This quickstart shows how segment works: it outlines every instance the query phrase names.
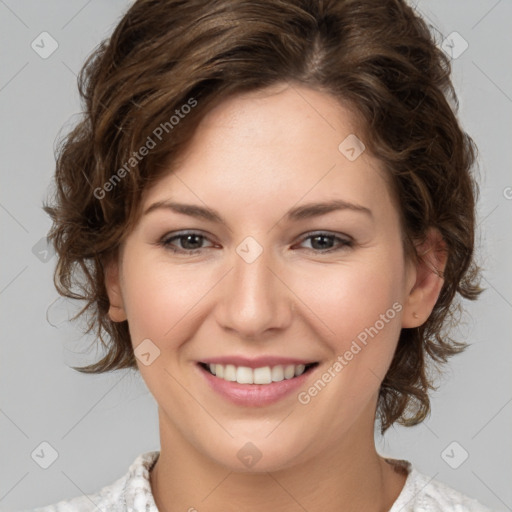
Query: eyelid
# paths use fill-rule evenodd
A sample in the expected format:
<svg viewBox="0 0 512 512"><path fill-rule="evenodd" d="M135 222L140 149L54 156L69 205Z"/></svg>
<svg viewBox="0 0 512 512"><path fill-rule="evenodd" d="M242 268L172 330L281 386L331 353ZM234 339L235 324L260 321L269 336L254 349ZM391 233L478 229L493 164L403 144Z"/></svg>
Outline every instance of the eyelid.
<svg viewBox="0 0 512 512"><path fill-rule="evenodd" d="M355 240L350 236L343 233L334 232L327 230L317 230L309 232L301 235L300 241L311 237L324 235L336 238L348 242L352 242Z"/></svg>

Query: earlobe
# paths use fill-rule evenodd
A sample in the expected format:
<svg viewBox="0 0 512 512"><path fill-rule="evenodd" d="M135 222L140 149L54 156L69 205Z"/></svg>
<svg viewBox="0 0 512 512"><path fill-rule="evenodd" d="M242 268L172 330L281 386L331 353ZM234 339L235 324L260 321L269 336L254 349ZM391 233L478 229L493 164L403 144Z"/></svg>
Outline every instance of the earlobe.
<svg viewBox="0 0 512 512"><path fill-rule="evenodd" d="M105 285L110 304L108 314L110 319L115 322L121 322L127 320L127 317L124 306L120 283L119 262L113 257L109 262L105 264Z"/></svg>
<svg viewBox="0 0 512 512"><path fill-rule="evenodd" d="M428 232L425 240L416 246L417 260L414 264L412 286L409 282L402 318L402 328L416 328L426 322L436 303L444 283L443 275L447 259L446 245L437 229L431 228Z"/></svg>

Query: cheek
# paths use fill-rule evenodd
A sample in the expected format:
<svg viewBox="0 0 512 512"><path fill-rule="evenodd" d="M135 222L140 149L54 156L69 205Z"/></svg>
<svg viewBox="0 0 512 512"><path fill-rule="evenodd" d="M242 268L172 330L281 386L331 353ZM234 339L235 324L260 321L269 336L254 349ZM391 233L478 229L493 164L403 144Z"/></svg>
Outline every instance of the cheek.
<svg viewBox="0 0 512 512"><path fill-rule="evenodd" d="M124 290L125 303L133 346L148 338L154 341L157 345L161 346L165 338L167 344L174 339L180 339L176 334L182 330L193 313L193 309L205 292L203 289L206 283L198 283L193 274L177 266L172 266L164 262L154 261L145 261L134 256L125 266L125 275L131 277L125 281Z"/></svg>
<svg viewBox="0 0 512 512"><path fill-rule="evenodd" d="M391 361L401 329L402 291L402 269L401 259L395 254L389 256L382 252L363 260L354 261L349 264L328 267L297 281L295 289L311 313L310 317L318 336L327 346L334 359L343 356L343 374L352 382L361 384L368 379L373 379L378 388L378 382L374 375L383 377Z"/></svg>
<svg viewBox="0 0 512 512"><path fill-rule="evenodd" d="M380 264L369 265L364 263L323 269L308 277L303 275L295 288L300 290L300 296L305 304L335 333L355 333L353 329L361 329L373 323L392 306L394 302L402 300L399 269L381 260Z"/></svg>

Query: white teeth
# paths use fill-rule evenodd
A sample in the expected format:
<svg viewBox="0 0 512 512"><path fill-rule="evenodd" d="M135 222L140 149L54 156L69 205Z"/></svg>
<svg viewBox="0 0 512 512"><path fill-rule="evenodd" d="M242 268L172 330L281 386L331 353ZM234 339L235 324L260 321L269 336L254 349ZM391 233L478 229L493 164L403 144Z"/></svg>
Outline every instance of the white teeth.
<svg viewBox="0 0 512 512"><path fill-rule="evenodd" d="M284 371L283 366L276 366L272 368L271 375L272 381L277 382L284 380Z"/></svg>
<svg viewBox="0 0 512 512"><path fill-rule="evenodd" d="M242 367L237 367L236 374L236 380L238 383L245 384L253 384L254 380L254 374L251 368L240 366Z"/></svg>
<svg viewBox="0 0 512 512"><path fill-rule="evenodd" d="M224 368L224 380L231 381L236 381L236 369L234 365L226 365ZM217 366L221 366L223 365L219 365Z"/></svg>
<svg viewBox="0 0 512 512"><path fill-rule="evenodd" d="M284 378L286 379L290 379L294 377L295 375L295 366L293 365L287 365L284 369Z"/></svg>
<svg viewBox="0 0 512 512"><path fill-rule="evenodd" d="M211 373L219 378L233 382L235 381L241 384L268 384L297 377L303 374L305 370L305 365L301 364L297 365L282 365L261 367L253 369L248 367L241 366L237 367L233 365L208 364Z"/></svg>
<svg viewBox="0 0 512 512"><path fill-rule="evenodd" d="M295 368L294 372L294 376L300 376L303 372L304 374L305 369L305 365L297 365Z"/></svg>
<svg viewBox="0 0 512 512"><path fill-rule="evenodd" d="M271 370L269 366L265 367L257 368L253 370L254 380L253 379L254 384L270 384L272 381Z"/></svg>

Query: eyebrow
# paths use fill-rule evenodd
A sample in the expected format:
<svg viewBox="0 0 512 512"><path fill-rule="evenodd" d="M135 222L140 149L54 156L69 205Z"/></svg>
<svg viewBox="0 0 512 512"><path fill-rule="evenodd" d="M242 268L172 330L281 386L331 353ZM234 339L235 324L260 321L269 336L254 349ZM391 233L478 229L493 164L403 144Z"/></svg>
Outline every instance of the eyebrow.
<svg viewBox="0 0 512 512"><path fill-rule="evenodd" d="M296 221L320 216L334 211L347 210L353 211L365 214L373 219L373 213L369 208L342 200L333 200L328 202L316 203L310 203L296 207L288 211L284 216L287 221ZM144 213L144 216L156 210L163 209L170 210L176 213L182 214L221 224L226 224L225 220L221 217L219 213L210 208L197 205L187 204L170 201L157 201L147 208Z"/></svg>

